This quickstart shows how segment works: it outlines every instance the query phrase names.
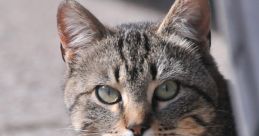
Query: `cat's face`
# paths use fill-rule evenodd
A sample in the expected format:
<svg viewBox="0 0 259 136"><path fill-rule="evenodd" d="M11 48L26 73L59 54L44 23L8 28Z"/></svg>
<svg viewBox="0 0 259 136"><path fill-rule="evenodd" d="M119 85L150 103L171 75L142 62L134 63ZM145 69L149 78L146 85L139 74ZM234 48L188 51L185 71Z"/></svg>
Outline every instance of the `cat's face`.
<svg viewBox="0 0 259 136"><path fill-rule="evenodd" d="M217 114L221 103L217 101L226 94L219 89L226 89L221 86L224 81L218 72L214 63L209 54L209 43L207 37L209 33L209 12L208 7L203 5L209 4L204 0L198 0L194 3L189 0L178 0L165 19L161 24L145 23L123 25L108 29L101 24L92 14L77 3L73 1L67 1L62 3L59 9L58 16L58 24L62 47L62 52L66 61L68 66L67 79L65 87L65 102L69 110L74 128L83 136L195 136L210 135L221 136L223 132L224 121L217 121L217 119L224 118ZM190 11L185 9L188 7ZM222 126L218 126L220 122Z"/></svg>

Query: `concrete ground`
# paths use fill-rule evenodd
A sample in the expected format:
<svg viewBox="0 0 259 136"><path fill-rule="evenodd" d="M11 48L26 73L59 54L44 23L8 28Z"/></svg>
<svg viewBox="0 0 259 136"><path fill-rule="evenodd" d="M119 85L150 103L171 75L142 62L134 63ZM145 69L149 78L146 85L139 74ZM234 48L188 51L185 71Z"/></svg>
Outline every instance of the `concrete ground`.
<svg viewBox="0 0 259 136"><path fill-rule="evenodd" d="M56 29L56 12L60 0L6 0L0 0L0 90L0 136L73 136L71 127L69 123L67 112L63 103L63 95L61 87L63 82L63 75L65 66L61 58L59 47L59 42ZM165 13L146 7L140 6L120 0L80 0L79 2L86 6L92 12L104 23L108 25L118 24L124 22L133 22L146 20L153 21L161 19ZM214 34L213 39L213 46L212 51L218 62L221 71L229 77L230 73L226 47L218 34Z"/></svg>

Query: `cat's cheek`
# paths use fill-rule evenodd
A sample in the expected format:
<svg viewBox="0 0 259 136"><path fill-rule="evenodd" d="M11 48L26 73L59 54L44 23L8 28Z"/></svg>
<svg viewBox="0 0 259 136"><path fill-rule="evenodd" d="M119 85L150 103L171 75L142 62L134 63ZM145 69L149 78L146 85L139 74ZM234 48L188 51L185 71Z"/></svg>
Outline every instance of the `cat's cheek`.
<svg viewBox="0 0 259 136"><path fill-rule="evenodd" d="M173 102L175 100L169 100L171 101L163 102L158 102L157 107L158 112L159 111L166 108L169 104Z"/></svg>
<svg viewBox="0 0 259 136"><path fill-rule="evenodd" d="M131 132L133 131L126 130L123 134L122 132L122 136L133 136L135 135Z"/></svg>
<svg viewBox="0 0 259 136"><path fill-rule="evenodd" d="M185 118L181 120L180 120L177 125L177 128L175 130L176 133L182 135L194 135L199 136L203 135L206 130L206 128L200 125L192 118Z"/></svg>
<svg viewBox="0 0 259 136"><path fill-rule="evenodd" d="M82 121L84 117L84 116L83 112L77 112L79 111L75 112L71 115L72 126L74 127L75 131L79 132L81 130L82 126Z"/></svg>

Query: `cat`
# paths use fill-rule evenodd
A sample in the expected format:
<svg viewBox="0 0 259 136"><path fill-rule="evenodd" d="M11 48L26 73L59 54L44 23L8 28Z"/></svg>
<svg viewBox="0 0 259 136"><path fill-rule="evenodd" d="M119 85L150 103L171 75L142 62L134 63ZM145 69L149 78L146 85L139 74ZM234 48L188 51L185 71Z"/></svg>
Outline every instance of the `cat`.
<svg viewBox="0 0 259 136"><path fill-rule="evenodd" d="M66 0L61 3L58 9L57 18L58 30L61 43L61 52L67 66L67 77L64 89L64 100L70 114L73 128L81 136L236 136L235 129L230 103L226 81L218 70L213 58L210 54L210 13L209 2L206 0L176 0L172 7L164 19L158 23L145 22L141 23L132 23L124 24L113 27L108 27L104 25L91 13L76 1L72 0Z"/></svg>

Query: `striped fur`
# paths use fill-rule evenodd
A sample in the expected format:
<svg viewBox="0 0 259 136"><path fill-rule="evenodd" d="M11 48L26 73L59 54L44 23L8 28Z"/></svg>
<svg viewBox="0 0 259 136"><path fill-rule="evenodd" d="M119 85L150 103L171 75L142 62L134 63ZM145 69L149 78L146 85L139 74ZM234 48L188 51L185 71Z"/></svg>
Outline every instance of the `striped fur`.
<svg viewBox="0 0 259 136"><path fill-rule="evenodd" d="M58 16L58 23L64 57L68 66L67 71L67 78L64 91L65 95L65 101L70 113L73 126L80 136L234 136L235 134L226 81L219 72L213 59L209 52L209 27L205 28L196 25L198 23L204 24L209 20L199 19L199 14L196 19L183 16L188 8L194 16L198 6L199 7L206 5L204 0L190 1L192 0L178 0L162 23L139 23L125 24L110 28L106 28L88 11L79 4L73 0L63 1L59 9ZM166 80L173 80L179 83L179 92L175 98L165 102L155 100L153 96L155 88ZM100 85L107 85L119 91L123 100L115 104L109 105L100 102L96 96L95 88ZM140 129L134 129L139 134L134 134L132 129L129 127L133 125L138 125L146 129L142 133ZM180 25L181 21L169 21L175 16L185 19L185 24ZM178 27L184 25L184 29L191 30L182 32ZM176 10L180 7L186 9L182 12ZM207 6L205 9L199 11L207 11ZM195 20L199 22L190 22ZM191 8L195 4L195 8Z"/></svg>

